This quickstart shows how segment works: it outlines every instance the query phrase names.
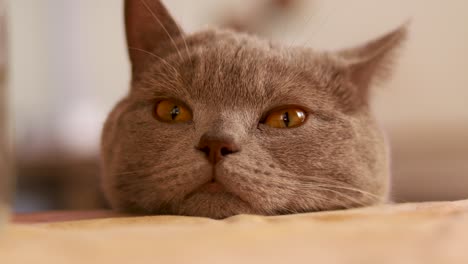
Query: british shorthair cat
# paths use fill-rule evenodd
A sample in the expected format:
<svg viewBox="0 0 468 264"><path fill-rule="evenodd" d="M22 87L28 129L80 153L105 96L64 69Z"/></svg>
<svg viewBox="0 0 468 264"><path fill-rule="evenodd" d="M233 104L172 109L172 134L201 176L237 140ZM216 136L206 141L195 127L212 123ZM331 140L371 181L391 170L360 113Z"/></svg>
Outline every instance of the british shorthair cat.
<svg viewBox="0 0 468 264"><path fill-rule="evenodd" d="M306 47L289 47L250 35L227 30L213 29L187 34L182 31L159 0L125 0L125 18L128 48L132 69L132 77L130 91L113 109L104 126L102 138L102 176L105 193L112 206L118 210L148 214L171 214L223 218L238 214L274 215L351 208L385 202L389 188L389 160L382 133L372 115L369 103L369 91L377 81L387 79L396 51L405 38L407 30L404 26L364 45L337 52L319 52Z"/></svg>

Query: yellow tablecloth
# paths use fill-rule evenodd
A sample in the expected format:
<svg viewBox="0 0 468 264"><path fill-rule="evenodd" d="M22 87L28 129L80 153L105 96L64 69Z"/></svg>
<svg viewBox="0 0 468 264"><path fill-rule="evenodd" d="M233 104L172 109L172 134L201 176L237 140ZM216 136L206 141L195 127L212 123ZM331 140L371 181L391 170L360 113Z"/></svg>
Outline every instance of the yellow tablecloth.
<svg viewBox="0 0 468 264"><path fill-rule="evenodd" d="M10 224L0 237L0 264L27 263L114 263L303 263L445 263L468 263L468 199L464 201L389 205L334 212L326 212L270 217L243 215L232 217L221 221L202 218L167 216L131 217L76 221L33 225Z"/></svg>

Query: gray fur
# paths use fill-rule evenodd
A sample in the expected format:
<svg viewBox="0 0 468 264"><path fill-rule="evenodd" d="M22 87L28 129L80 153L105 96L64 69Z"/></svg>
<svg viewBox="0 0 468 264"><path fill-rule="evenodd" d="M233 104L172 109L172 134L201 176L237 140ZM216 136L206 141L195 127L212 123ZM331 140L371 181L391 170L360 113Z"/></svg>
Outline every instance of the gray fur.
<svg viewBox="0 0 468 264"><path fill-rule="evenodd" d="M282 46L250 35L214 29L187 35L180 30L158 0L138 1L128 0L126 4L127 37L133 71L130 93L119 102L107 119L102 136L102 173L104 190L113 207L120 210L156 214L174 214L222 218L241 213L270 215L350 208L383 202L388 198L389 164L383 137L369 109L368 92L373 83L387 73L394 51L404 39L406 29L402 27L369 44L337 53L318 52L307 48ZM213 177L213 166L196 147L201 137L206 134L233 139L241 151L228 156L215 166L216 180L224 186L224 192L207 192L198 189ZM268 110L283 105L297 105L307 110L308 117L303 126L289 129L275 129L260 123ZM169 124L158 121L151 115L154 104L161 98L173 98L183 102L193 111L193 122L179 124ZM156 22L149 9L161 22ZM136 30L147 34L131 34Z"/></svg>

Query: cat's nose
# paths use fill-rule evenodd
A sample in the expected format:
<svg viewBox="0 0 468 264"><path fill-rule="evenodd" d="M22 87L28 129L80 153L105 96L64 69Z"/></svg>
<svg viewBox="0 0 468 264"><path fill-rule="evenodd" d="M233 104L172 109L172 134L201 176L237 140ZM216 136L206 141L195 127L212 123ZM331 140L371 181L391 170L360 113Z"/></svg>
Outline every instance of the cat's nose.
<svg viewBox="0 0 468 264"><path fill-rule="evenodd" d="M221 161L225 156L241 151L237 144L235 144L233 140L226 137L214 137L206 134L202 136L198 145L196 148L201 151L204 152L208 160L214 165Z"/></svg>

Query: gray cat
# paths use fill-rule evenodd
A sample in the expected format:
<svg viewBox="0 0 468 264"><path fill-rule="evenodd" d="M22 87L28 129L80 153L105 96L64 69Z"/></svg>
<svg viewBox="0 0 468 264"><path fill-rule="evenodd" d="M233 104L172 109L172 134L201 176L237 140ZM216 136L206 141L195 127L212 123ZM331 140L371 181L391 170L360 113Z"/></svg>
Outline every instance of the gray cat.
<svg viewBox="0 0 468 264"><path fill-rule="evenodd" d="M370 205L386 201L389 190L389 163L386 144L369 108L369 91L375 82L386 78L396 51L406 36L406 28L402 27L362 46L334 53L316 51L303 47L288 47L249 35L214 29L185 35L158 0L126 0L125 5L126 31L132 71L131 88L127 96L118 103L107 119L102 135L102 166L103 186L107 197L114 209L147 214L171 214L223 218L238 214L274 215L349 208Z"/></svg>

